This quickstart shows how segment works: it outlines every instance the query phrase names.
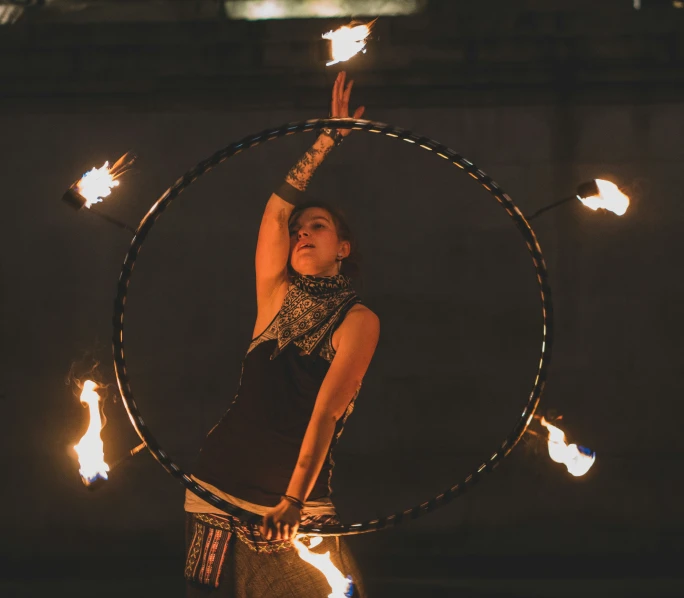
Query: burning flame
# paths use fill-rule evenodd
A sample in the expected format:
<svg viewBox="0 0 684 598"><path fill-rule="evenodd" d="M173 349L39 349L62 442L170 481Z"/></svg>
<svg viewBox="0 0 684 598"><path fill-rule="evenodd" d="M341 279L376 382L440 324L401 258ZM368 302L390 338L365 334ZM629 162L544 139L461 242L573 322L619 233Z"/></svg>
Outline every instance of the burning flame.
<svg viewBox="0 0 684 598"><path fill-rule="evenodd" d="M349 25L341 27L334 31L330 31L322 35L322 39L327 39L331 41L331 50L332 60L326 63L327 67L348 60L360 52L366 53L365 46L373 25L377 19L365 24Z"/></svg>
<svg viewBox="0 0 684 598"><path fill-rule="evenodd" d="M98 203L111 194L111 188L119 185L119 182L112 178L109 168L109 163L107 160L101 168L94 168L83 175L76 185L78 193L86 199L86 207L90 208L93 204Z"/></svg>
<svg viewBox="0 0 684 598"><path fill-rule="evenodd" d="M600 194L587 197L582 197L578 195L578 197L583 204L593 210L604 209L611 211L620 216L626 212L630 202L629 198L619 190L619 188L612 182L599 179L596 179L595 182Z"/></svg>
<svg viewBox="0 0 684 598"><path fill-rule="evenodd" d="M78 455L80 468L79 472L85 484L89 485L99 478L108 479L109 465L104 461L103 442L100 436L100 432L103 427L99 406L100 397L96 391L97 386L92 380L85 380L80 397L81 402L89 406L90 424L85 434L74 448Z"/></svg>
<svg viewBox="0 0 684 598"><path fill-rule="evenodd" d="M301 539L307 536L299 535L292 541L301 559L313 566L323 573L332 591L327 598L344 598L350 595L349 593L351 582L350 578L346 577L332 564L329 551L323 554L311 552L311 548L318 546L322 541L322 537L318 536L310 537L308 548L301 540Z"/></svg>
<svg viewBox="0 0 684 598"><path fill-rule="evenodd" d="M550 424L542 416L541 424L549 430L548 447L550 458L557 463L565 464L569 472L573 475L578 477L584 475L591 467L595 460L595 453L589 449L573 444L567 445L565 441L565 433L557 427Z"/></svg>
<svg viewBox="0 0 684 598"><path fill-rule="evenodd" d="M75 184L76 190L82 197L86 199L85 207L90 208L93 204L101 202L111 194L111 189L119 185L118 178L129 170L135 160L135 156L127 153L117 160L110 169L108 160L99 168L93 168L88 172Z"/></svg>

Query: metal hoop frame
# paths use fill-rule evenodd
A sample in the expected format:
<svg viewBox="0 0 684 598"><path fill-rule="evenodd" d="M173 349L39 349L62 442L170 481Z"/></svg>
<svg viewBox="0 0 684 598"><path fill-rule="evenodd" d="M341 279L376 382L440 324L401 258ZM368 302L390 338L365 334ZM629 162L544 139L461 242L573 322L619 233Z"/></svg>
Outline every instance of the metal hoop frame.
<svg viewBox="0 0 684 598"><path fill-rule="evenodd" d="M191 479L172 459L157 442L142 418L131 389L124 353L124 311L133 269L143 244L153 225L164 211L179 194L201 176L228 158L263 142L324 127L351 129L384 135L426 150L451 163L474 179L499 202L522 235L532 259L540 292L542 312L542 341L540 359L532 390L517 422L503 443L462 480L425 502L394 514L358 523L321 526L301 526L299 532L324 536L360 534L392 527L403 521L417 518L449 503L481 479L483 475L494 470L518 443L532 420L542 395L547 377L551 354L553 326L551 297L546 267L540 246L532 229L522 213L507 194L487 175L468 160L449 148L433 140L390 125L372 121L349 119L316 119L290 123L249 136L229 145L198 164L179 179L159 198L140 222L122 266L114 305L113 326L113 355L115 372L122 399L134 428L151 453L164 469L200 498L247 523L260 523L260 516L225 501Z"/></svg>

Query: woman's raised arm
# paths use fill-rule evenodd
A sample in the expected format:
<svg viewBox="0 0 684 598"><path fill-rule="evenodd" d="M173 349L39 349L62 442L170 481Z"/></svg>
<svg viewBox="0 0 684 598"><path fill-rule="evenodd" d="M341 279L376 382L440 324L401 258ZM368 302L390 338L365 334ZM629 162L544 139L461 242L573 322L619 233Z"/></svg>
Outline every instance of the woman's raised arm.
<svg viewBox="0 0 684 598"><path fill-rule="evenodd" d="M287 281L287 266L290 248L288 225L289 218L296 205L303 202L305 197L303 193L315 171L334 146L334 141L328 135L320 135L313 145L299 160L287 174L285 181L277 191L272 194L266 206L262 219L259 232L255 261L258 308L268 305L276 291Z"/></svg>
<svg viewBox="0 0 684 598"><path fill-rule="evenodd" d="M288 225L289 218L296 205L304 201L304 193L315 171L335 145L333 138L328 134L321 134L312 146L289 171L283 184L269 199L262 218L258 238L255 260L258 311L267 310L277 293L287 283L287 266L290 248ZM349 102L353 81L345 86L345 73L340 71L333 87L331 106L331 117L336 118L347 118L349 114ZM364 111L363 105L355 111L354 118L360 118ZM343 137L350 133L350 129L343 129L338 132Z"/></svg>

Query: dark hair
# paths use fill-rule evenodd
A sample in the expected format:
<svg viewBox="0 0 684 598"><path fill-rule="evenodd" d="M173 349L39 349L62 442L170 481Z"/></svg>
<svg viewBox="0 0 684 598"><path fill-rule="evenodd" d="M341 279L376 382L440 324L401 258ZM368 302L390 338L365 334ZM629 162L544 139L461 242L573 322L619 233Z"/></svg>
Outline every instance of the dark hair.
<svg viewBox="0 0 684 598"><path fill-rule="evenodd" d="M352 232L345 214L338 208L324 201L312 198L296 206L289 217L288 228L291 229L303 211L309 208L320 208L326 210L332 217L336 230L339 239L350 243L350 255L342 261L340 273L350 277L356 283L360 283L361 275L361 255L358 248L358 243ZM288 269L293 272L292 266L288 263Z"/></svg>

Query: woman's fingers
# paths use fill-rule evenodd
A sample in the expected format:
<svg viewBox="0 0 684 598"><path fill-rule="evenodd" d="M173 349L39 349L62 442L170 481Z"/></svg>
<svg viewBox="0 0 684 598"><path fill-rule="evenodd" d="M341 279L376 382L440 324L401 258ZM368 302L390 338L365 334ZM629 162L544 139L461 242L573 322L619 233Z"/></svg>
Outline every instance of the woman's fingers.
<svg viewBox="0 0 684 598"><path fill-rule="evenodd" d="M290 541L294 539L297 533L299 526L299 522L289 524L283 521L276 521L269 517L265 517L261 527L261 533L266 540L283 541Z"/></svg>
<svg viewBox="0 0 684 598"><path fill-rule="evenodd" d="M271 534L271 528L269 518L268 516L264 516L263 521L262 519L261 532L262 534L266 540L270 540Z"/></svg>
<svg viewBox="0 0 684 598"><path fill-rule="evenodd" d="M336 117L339 112L339 86L341 73L339 73L335 81L333 86L331 106L331 116Z"/></svg>
<svg viewBox="0 0 684 598"><path fill-rule="evenodd" d="M337 76L333 86L331 106L331 112L330 116L333 118L349 118L349 103L354 82L352 79L346 85L346 71L340 71ZM365 111L365 107L361 106L354 113L353 118L360 118Z"/></svg>
<svg viewBox="0 0 684 598"><path fill-rule="evenodd" d="M342 87L340 91L339 112L339 117L344 118L349 118L349 102L353 81L350 81L346 88Z"/></svg>
<svg viewBox="0 0 684 598"><path fill-rule="evenodd" d="M345 71L341 71L338 76L339 81L338 88L338 101L342 101L344 93L345 87L346 73Z"/></svg>
<svg viewBox="0 0 684 598"><path fill-rule="evenodd" d="M342 99L343 105L348 106L353 85L354 81L352 80L351 80L344 90Z"/></svg>
<svg viewBox="0 0 684 598"><path fill-rule="evenodd" d="M346 78L346 71L340 71L337 76L333 88L331 107L331 117L344 118L348 117L348 106L353 80L345 88Z"/></svg>
<svg viewBox="0 0 684 598"><path fill-rule="evenodd" d="M335 117L343 117L345 113L344 112L344 94L346 74L343 70L338 75L336 79L334 91Z"/></svg>

